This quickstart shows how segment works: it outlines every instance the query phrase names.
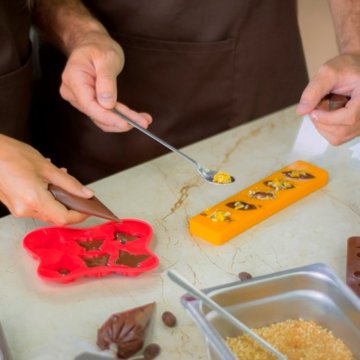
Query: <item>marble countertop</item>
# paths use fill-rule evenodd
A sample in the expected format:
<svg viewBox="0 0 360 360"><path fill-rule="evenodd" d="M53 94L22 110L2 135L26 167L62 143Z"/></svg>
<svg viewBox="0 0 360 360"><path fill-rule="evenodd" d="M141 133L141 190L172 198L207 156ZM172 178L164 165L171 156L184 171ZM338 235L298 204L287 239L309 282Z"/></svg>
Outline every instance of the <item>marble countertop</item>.
<svg viewBox="0 0 360 360"><path fill-rule="evenodd" d="M192 166L173 153L102 180L91 185L99 198L121 218L141 219L153 225L154 236L149 248L159 257L160 263L157 268L136 277L123 277L116 274L101 278L83 278L68 284L58 284L45 281L36 274L38 263L22 248L22 240L25 234L35 229L49 225L30 219L17 219L11 216L0 219L0 319L14 360L71 359L84 351L99 352L96 346L97 330L111 314L156 301L156 309L146 341L159 343L163 349L159 359L207 359L207 353L203 335L178 301L184 292L166 276L167 269L175 269L200 289L238 280L238 272L245 271L257 276L319 262L328 264L344 281L346 266L346 242L349 237L360 234L360 142L354 141L336 148L327 145L296 113L292 107L182 149L207 167L224 170L236 177L236 183L226 186L214 186L203 181ZM330 179L328 185L255 226L221 246L215 246L191 236L188 231L188 219L199 212L260 180L266 176L298 159L309 161L328 170ZM159 317L167 309L177 315L178 327L166 328ZM102 219L90 218L79 227L93 226L103 223Z"/></svg>

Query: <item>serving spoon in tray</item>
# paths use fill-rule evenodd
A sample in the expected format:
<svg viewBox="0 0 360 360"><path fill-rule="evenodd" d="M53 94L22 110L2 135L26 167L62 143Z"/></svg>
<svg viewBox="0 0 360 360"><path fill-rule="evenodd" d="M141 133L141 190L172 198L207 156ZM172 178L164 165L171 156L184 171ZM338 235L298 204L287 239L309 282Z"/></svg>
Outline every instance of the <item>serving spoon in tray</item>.
<svg viewBox="0 0 360 360"><path fill-rule="evenodd" d="M124 114L115 108L114 107L113 111L129 124L145 134L158 142L167 148L180 156L195 166L198 172L205 181L212 184L227 184L231 183L235 181L234 177L226 173L206 168L180 150L174 147L146 129L141 126Z"/></svg>

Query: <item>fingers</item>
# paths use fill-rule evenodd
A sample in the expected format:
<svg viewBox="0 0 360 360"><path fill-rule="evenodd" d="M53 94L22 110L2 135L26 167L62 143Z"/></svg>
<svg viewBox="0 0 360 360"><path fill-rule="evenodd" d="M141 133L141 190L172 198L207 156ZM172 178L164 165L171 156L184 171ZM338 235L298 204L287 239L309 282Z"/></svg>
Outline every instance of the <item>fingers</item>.
<svg viewBox="0 0 360 360"><path fill-rule="evenodd" d="M333 111L315 110L310 113L310 116L317 130L333 145L340 145L360 135L360 99L354 96L346 105L346 107Z"/></svg>
<svg viewBox="0 0 360 360"><path fill-rule="evenodd" d="M333 145L339 145L348 141L360 135L360 57L355 54L342 54L335 57L322 65L317 73L304 90L296 110L299 115L309 114L315 126L322 135ZM331 99L329 107L325 106L329 111L325 111L318 106L323 97L331 93L341 95L350 99L344 107L338 108L344 104L336 103L336 98L331 109Z"/></svg>
<svg viewBox="0 0 360 360"><path fill-rule="evenodd" d="M35 217L45 222L52 223L61 226L79 223L85 220L89 216L84 214L68 209L58 201L56 200L50 192L46 190L39 194L39 198L40 202L38 207L34 208L32 217Z"/></svg>
<svg viewBox="0 0 360 360"><path fill-rule="evenodd" d="M51 164L51 167L47 174L44 174L47 184L53 184L58 186L70 193L83 198L90 198L94 196L94 192L89 188L80 183L76 178L68 174L66 170L57 168L57 167Z"/></svg>
<svg viewBox="0 0 360 360"><path fill-rule="evenodd" d="M299 103L296 108L296 112L300 115L304 115L309 113L315 109L320 102L322 98L326 95L331 92L335 84L335 79L328 70L319 70L318 74L312 79L304 90L301 96Z"/></svg>
<svg viewBox="0 0 360 360"><path fill-rule="evenodd" d="M91 79L86 79L82 76L82 82L78 81L75 77L71 80L68 80L69 86L64 82L61 84L60 92L63 98L70 102L72 106L89 116L96 126L106 132L124 132L129 131L132 127L124 120L112 111L104 108L98 102L95 96L95 89L91 84ZM133 111L123 104L117 103L116 108L127 116L141 125L142 127L147 128L152 121L152 117L146 113L141 113ZM107 94L109 102L113 101L112 95ZM116 84L104 85L107 86L116 86ZM105 82L110 84L111 80Z"/></svg>
<svg viewBox="0 0 360 360"><path fill-rule="evenodd" d="M122 113L129 118L137 123L141 126L145 128L147 128L152 122L152 118L150 114L146 113L139 113L129 108L125 105L120 103L117 103L115 108L121 113ZM115 114L120 118L121 118L121 115Z"/></svg>
<svg viewBox="0 0 360 360"><path fill-rule="evenodd" d="M117 99L117 85L116 78L119 71L116 71L111 64L104 63L100 63L96 68L96 83L95 87L96 93L96 98L98 102L103 108L111 110L113 107L114 109Z"/></svg>
<svg viewBox="0 0 360 360"><path fill-rule="evenodd" d="M11 198L1 193L1 198L5 206L8 208L12 215L19 218L24 217L28 217L35 218L41 221L63 226L63 225L79 223L85 220L88 216L75 211L69 210L54 198L50 192L42 186L37 188L33 188L21 197Z"/></svg>
<svg viewBox="0 0 360 360"><path fill-rule="evenodd" d="M60 89L61 96L73 106L88 116L94 123L98 127L107 132L123 132L131 130L131 126L112 111L115 106L119 106L125 114L142 126L147 127L152 121L150 115L133 111L123 105L116 104L117 100L117 77L121 71L124 65L124 54L119 44L107 36L102 33L93 33L87 36L83 42L71 52L62 75L62 83Z"/></svg>

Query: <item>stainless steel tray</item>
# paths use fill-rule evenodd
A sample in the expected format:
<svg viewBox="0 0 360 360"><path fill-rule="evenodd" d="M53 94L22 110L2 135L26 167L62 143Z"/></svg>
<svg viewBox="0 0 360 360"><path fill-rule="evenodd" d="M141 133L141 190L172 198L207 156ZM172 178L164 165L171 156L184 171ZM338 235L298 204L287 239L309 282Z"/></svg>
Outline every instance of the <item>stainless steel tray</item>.
<svg viewBox="0 0 360 360"><path fill-rule="evenodd" d="M320 325L332 331L335 336L343 340L353 353L356 359L360 359L360 301L355 295L337 276L329 267L323 264L313 264L302 267L258 277L244 282L239 281L203 290L214 300L251 328L257 328L288 319L298 319L313 320ZM228 336L237 336L242 332L227 322L213 311L203 305L200 301L186 294L181 298L181 302L193 319L203 332L207 345L209 360L232 360L237 359L226 345L224 340Z"/></svg>

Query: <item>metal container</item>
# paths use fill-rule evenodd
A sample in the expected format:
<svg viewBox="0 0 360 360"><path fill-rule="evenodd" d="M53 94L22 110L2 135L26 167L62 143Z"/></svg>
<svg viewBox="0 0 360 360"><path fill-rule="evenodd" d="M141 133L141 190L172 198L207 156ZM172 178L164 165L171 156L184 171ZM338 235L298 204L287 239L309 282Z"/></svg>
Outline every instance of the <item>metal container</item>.
<svg viewBox="0 0 360 360"><path fill-rule="evenodd" d="M251 279L244 282L239 281L203 290L207 294L215 301L226 309L250 328L257 328L289 319L296 319L313 320L321 326L330 330L333 334L344 342L353 353L356 359L360 359L360 300L337 276L329 267L323 264L314 264ZM233 360L237 358L226 345L225 338L239 336L242 332L196 299L186 294L180 299L183 305L204 334L207 345L209 360Z"/></svg>

